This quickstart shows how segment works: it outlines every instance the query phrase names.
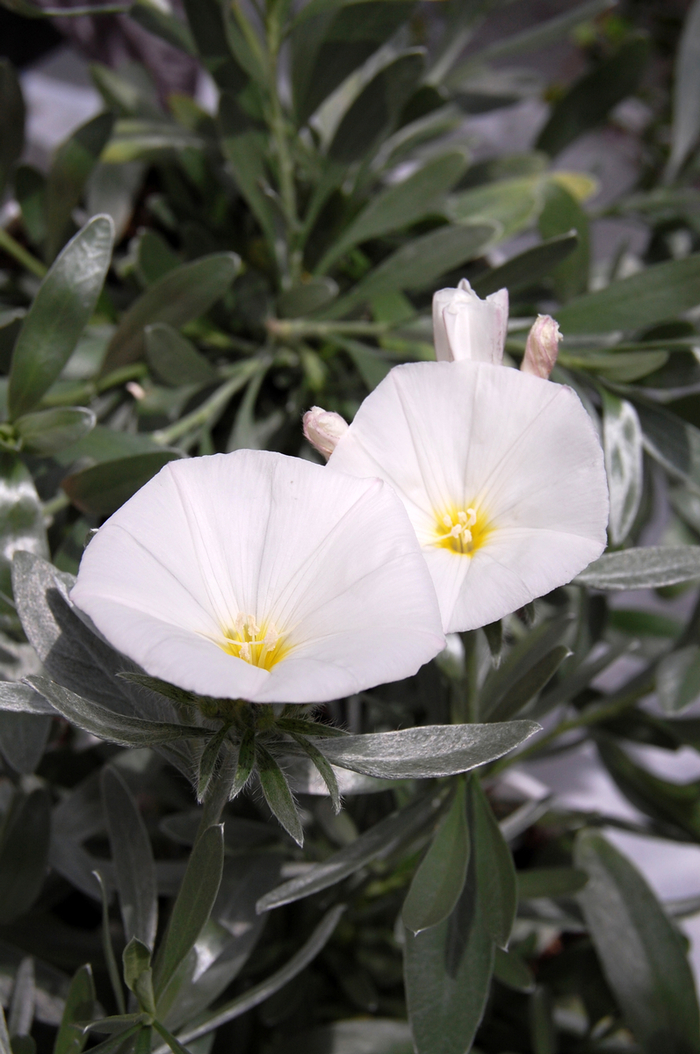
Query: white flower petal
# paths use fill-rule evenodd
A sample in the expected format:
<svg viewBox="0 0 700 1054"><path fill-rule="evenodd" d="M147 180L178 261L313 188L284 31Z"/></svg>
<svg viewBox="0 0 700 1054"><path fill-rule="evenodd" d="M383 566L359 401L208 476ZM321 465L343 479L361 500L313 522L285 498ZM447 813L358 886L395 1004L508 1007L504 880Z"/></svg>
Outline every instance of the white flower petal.
<svg viewBox="0 0 700 1054"><path fill-rule="evenodd" d="M365 401L329 461L329 468L359 475L373 473L388 481L403 500L421 544L438 594L445 632L462 631L489 623L571 579L601 553L605 545L608 508L607 487L600 444L586 412L571 389L511 369L470 362L412 364L395 368ZM471 509L487 531L471 555L436 545L438 518L445 511Z"/></svg>
<svg viewBox="0 0 700 1054"><path fill-rule="evenodd" d="M318 702L412 674L444 645L434 590L413 531L401 503L381 481L346 477L305 461L261 451L238 452L171 463L110 518L87 547L72 597L109 641L153 675L201 694L261 701ZM231 653L221 647L241 619L254 621L259 632L251 647L263 647L266 635L283 640L285 652L269 670L246 661L239 641Z"/></svg>

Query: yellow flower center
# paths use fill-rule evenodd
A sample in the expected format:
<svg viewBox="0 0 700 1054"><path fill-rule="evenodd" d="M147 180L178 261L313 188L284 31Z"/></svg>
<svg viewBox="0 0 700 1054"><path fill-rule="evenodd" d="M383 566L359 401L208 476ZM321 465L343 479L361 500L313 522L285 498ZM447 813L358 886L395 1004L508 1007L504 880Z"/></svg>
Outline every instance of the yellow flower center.
<svg viewBox="0 0 700 1054"><path fill-rule="evenodd" d="M456 509L436 514L436 538L434 544L452 551L461 555L472 555L474 551L481 547L492 529L483 513L477 514L477 510L472 506L465 509Z"/></svg>
<svg viewBox="0 0 700 1054"><path fill-rule="evenodd" d="M217 641L222 650L253 665L268 671L288 653L289 648L284 642L284 636L278 633L274 625L270 621L259 627L252 615L240 613L235 618L233 626L223 628L223 640Z"/></svg>

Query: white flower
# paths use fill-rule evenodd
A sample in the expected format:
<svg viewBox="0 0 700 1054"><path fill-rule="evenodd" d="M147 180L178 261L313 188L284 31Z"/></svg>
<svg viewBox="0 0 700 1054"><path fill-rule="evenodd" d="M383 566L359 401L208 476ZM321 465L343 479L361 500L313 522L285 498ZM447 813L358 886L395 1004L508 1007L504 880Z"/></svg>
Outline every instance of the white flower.
<svg viewBox="0 0 700 1054"><path fill-rule="evenodd" d="M328 462L328 468L363 476L378 476L390 483L405 504L436 586L445 632L468 630L493 622L572 578L605 549L608 499L602 451L592 423L575 393L569 388L504 367L472 362L437 363L398 365L367 398Z"/></svg>
<svg viewBox="0 0 700 1054"><path fill-rule="evenodd" d="M447 288L437 291L433 298L433 327L437 361L473 360L498 365L502 363L508 318L508 291L504 288L488 296L483 300L474 292L466 279L462 279L456 288Z"/></svg>
<svg viewBox="0 0 700 1054"><path fill-rule="evenodd" d="M338 441L348 428L348 424L340 414L315 406L303 415L303 429L304 435L308 442L328 460Z"/></svg>
<svg viewBox="0 0 700 1054"><path fill-rule="evenodd" d="M349 478L306 461L270 452L241 450L234 453L170 462L102 526L86 549L71 597L110 643L152 675L199 694L261 702L321 702L410 675L445 646L435 594L411 525L400 502L380 480Z"/></svg>
<svg viewBox="0 0 700 1054"><path fill-rule="evenodd" d="M527 337L524 357L520 369L524 372L547 379L550 375L555 364L558 354L558 345L562 338L558 323L551 316L539 314Z"/></svg>

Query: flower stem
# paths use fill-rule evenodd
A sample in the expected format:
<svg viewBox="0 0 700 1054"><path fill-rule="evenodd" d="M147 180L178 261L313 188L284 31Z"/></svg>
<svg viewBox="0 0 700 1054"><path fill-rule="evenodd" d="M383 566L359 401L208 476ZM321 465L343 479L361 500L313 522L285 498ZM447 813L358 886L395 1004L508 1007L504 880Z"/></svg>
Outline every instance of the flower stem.
<svg viewBox="0 0 700 1054"><path fill-rule="evenodd" d="M4 229L0 226L0 248L15 259L19 263L38 278L43 278L47 272L47 268L44 264L31 254Z"/></svg>
<svg viewBox="0 0 700 1054"><path fill-rule="evenodd" d="M323 337L334 334L377 336L387 333L391 328L390 323L377 323L361 321L352 321L342 322L269 318L266 322L266 328L271 335L284 340L297 338L316 337Z"/></svg>
<svg viewBox="0 0 700 1054"><path fill-rule="evenodd" d="M240 365L240 370L216 391L210 398L189 414L168 427L152 433L154 441L163 445L170 445L198 428L205 426L222 411L232 396L247 384L254 375L269 364L269 360L258 358Z"/></svg>

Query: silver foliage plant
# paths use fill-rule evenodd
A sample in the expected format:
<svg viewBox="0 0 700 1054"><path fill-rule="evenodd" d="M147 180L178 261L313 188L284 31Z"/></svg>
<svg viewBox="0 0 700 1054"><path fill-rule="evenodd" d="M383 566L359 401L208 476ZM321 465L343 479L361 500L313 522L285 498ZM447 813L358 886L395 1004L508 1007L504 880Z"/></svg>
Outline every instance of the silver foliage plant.
<svg viewBox="0 0 700 1054"><path fill-rule="evenodd" d="M697 581L700 577L698 143L699 0L676 23L651 3L644 18L664 18L675 53L674 75L635 7L589 0L504 37L502 4L382 0L234 3L186 0L181 14L147 2L107 6L213 78L219 103L211 114L185 94L164 95L144 67L91 67L105 109L60 145L46 174L21 162L26 111L15 68L0 61L0 185L16 205L0 234L0 476L0 812L0 1049L4 1054L181 1051L545 1054L556 1051L700 1054L698 998L679 921L700 909L698 897L662 903L609 832L622 830L677 846L700 842L699 785L658 776L646 747L673 761L681 748L700 749ZM474 161L471 115L514 106L547 87L510 61L559 41L580 56L581 76L548 92L549 114L530 151ZM648 115L638 187L600 208L593 176L561 168L562 151L601 126L622 136L628 97ZM576 757L587 750L630 804L629 818L563 807L527 768L534 758ZM649 234L643 254L591 260L592 230L607 216L630 219ZM33 0L6 0L15 16L45 17Z"/></svg>

